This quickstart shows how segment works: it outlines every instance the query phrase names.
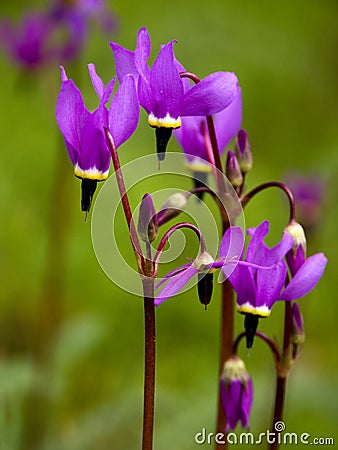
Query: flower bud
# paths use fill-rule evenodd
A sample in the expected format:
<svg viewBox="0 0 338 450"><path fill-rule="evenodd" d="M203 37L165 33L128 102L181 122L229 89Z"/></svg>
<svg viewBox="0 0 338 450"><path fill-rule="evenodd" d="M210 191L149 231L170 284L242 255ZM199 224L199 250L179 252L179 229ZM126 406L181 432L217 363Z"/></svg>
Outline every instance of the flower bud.
<svg viewBox="0 0 338 450"><path fill-rule="evenodd" d="M253 386L252 381L243 361L235 354L224 363L220 387L222 404L227 420L226 431L235 429L237 422L241 421L242 427L247 428L249 427L249 419L253 398Z"/></svg>
<svg viewBox="0 0 338 450"><path fill-rule="evenodd" d="M239 163L240 168L243 174L247 173L251 170L253 163L252 154L250 145L247 134L245 130L241 129L238 133L236 138L235 151L234 151Z"/></svg>
<svg viewBox="0 0 338 450"><path fill-rule="evenodd" d="M227 155L226 166L226 175L233 187L239 187L242 185L243 181L243 177L238 160L233 152L229 150Z"/></svg>
<svg viewBox="0 0 338 450"><path fill-rule="evenodd" d="M178 192L170 196L162 206L160 210L157 215L158 221L158 225L160 226L180 214L184 210L188 203L188 199L191 194L189 192L185 193Z"/></svg>
<svg viewBox="0 0 338 450"><path fill-rule="evenodd" d="M294 241L294 244L292 248L286 255L287 262L292 276L297 272L304 262L306 257L306 239L303 227L297 222L293 219L287 226L284 231L291 235Z"/></svg>
<svg viewBox="0 0 338 450"><path fill-rule="evenodd" d="M303 318L297 303L293 303L291 310L291 318L292 322L291 325L290 342L292 346L292 356L293 360L297 359L301 351L303 345L305 341L305 336L303 322Z"/></svg>
<svg viewBox="0 0 338 450"><path fill-rule="evenodd" d="M141 239L145 242L153 242L156 238L158 234L158 222L157 217L151 195L149 194L145 194L142 199L140 207L138 225L138 233Z"/></svg>

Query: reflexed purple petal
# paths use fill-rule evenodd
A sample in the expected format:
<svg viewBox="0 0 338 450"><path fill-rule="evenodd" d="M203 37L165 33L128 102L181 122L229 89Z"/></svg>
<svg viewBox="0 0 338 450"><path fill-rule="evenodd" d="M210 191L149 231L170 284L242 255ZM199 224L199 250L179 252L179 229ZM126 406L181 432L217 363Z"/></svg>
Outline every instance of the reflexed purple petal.
<svg viewBox="0 0 338 450"><path fill-rule="evenodd" d="M294 277L286 287L279 298L279 299L284 300L292 300L297 299L305 295L312 290L322 276L327 263L327 259L322 252L318 254L313 255L306 259L304 263L298 271Z"/></svg>
<svg viewBox="0 0 338 450"><path fill-rule="evenodd" d="M56 119L59 127L66 141L68 141L75 149L79 150L81 125L89 116L89 112L86 110L81 93L71 79L62 83L60 92L58 96L56 108Z"/></svg>
<svg viewBox="0 0 338 450"><path fill-rule="evenodd" d="M303 245L299 245L297 250L296 255L294 255L292 250L290 251L286 254L286 258L292 277L294 277L294 276L303 264L305 261L305 257L304 250L302 246Z"/></svg>
<svg viewBox="0 0 338 450"><path fill-rule="evenodd" d="M255 306L259 307L266 305L270 310L272 306L279 297L281 291L286 281L287 269L286 265L284 261L280 261L279 263L275 264L272 268L264 270L257 270L256 279L256 302Z"/></svg>
<svg viewBox="0 0 338 450"><path fill-rule="evenodd" d="M88 65L87 64L90 76L94 88L100 100L103 95L105 88L104 84L102 80L97 74L96 69L94 64L90 63Z"/></svg>
<svg viewBox="0 0 338 450"><path fill-rule="evenodd" d="M203 159L207 161L208 159L205 143L204 137L202 133L202 123L206 128L206 121L204 116L191 116L189 117L182 117L181 120L182 124L180 128L175 129L173 132L175 137L182 148L182 149L187 155L191 155L196 156Z"/></svg>
<svg viewBox="0 0 338 450"><path fill-rule="evenodd" d="M242 101L241 90L239 87L238 93L235 98L230 105L223 110L214 115L214 120L215 128L219 150L221 155L225 149L225 148L238 132L241 126L242 120Z"/></svg>
<svg viewBox="0 0 338 450"><path fill-rule="evenodd" d="M181 114L182 116L211 115L222 110L231 104L238 94L239 87L237 78L235 74L228 72L217 72L209 75L203 79L186 92L184 96Z"/></svg>
<svg viewBox="0 0 338 450"><path fill-rule="evenodd" d="M105 105L107 104L109 100L114 89L116 80L116 76L114 76L114 78L108 83L106 88L105 89L101 99L100 104Z"/></svg>
<svg viewBox="0 0 338 450"><path fill-rule="evenodd" d="M220 244L219 255L228 259L233 259L238 260L241 256L243 251L244 245L244 237L243 232L241 228L236 226L237 227L231 227L227 229L222 239Z"/></svg>
<svg viewBox="0 0 338 450"><path fill-rule="evenodd" d="M221 396L222 404L227 420L226 431L232 430L236 427L238 420L240 420L241 406L241 397L242 385L240 380L233 380L227 387L222 380L221 382Z"/></svg>
<svg viewBox="0 0 338 450"><path fill-rule="evenodd" d="M198 269L190 265L190 267L185 270L181 272L177 275L169 279L167 283L162 289L157 296L154 302L155 306L157 306L169 298L175 295L194 275L198 273Z"/></svg>
<svg viewBox="0 0 338 450"><path fill-rule="evenodd" d="M155 285L155 289L159 288L162 285L170 278L173 277L178 274L185 270L192 265L191 263L187 263L173 270L166 275Z"/></svg>
<svg viewBox="0 0 338 450"><path fill-rule="evenodd" d="M169 113L170 117L176 119L180 114L181 106L183 95L183 85L176 66L173 50L173 45L174 41L172 41L163 46L154 63L151 70L150 83L153 98L152 99L152 113L158 118L164 118Z"/></svg>
<svg viewBox="0 0 338 450"><path fill-rule="evenodd" d="M303 320L302 315L299 308L298 304L296 302L292 304L291 313L292 321L297 330L303 332Z"/></svg>
<svg viewBox="0 0 338 450"><path fill-rule="evenodd" d="M78 166L84 171L90 169L95 166L97 170L103 173L108 172L110 165L110 153L107 147L105 138L103 128L107 123L107 111L102 107L92 113L82 130L81 137L81 150L79 154Z"/></svg>
<svg viewBox="0 0 338 450"><path fill-rule="evenodd" d="M114 54L115 63L116 69L116 73L119 81L122 82L123 78L128 74L133 74L137 79L138 75L138 72L135 65L134 56L134 52L130 51L131 50L126 49L118 44L110 41L110 46Z"/></svg>
<svg viewBox="0 0 338 450"><path fill-rule="evenodd" d="M137 87L139 102L142 107L146 110L149 115L152 110L152 96L150 86L148 81L141 77L138 78L138 83Z"/></svg>
<svg viewBox="0 0 338 450"><path fill-rule="evenodd" d="M137 43L135 51L135 65L141 77L149 81L150 79L150 69L148 65L148 59L150 55L151 48L150 37L147 29L144 27L139 30L137 38Z"/></svg>
<svg viewBox="0 0 338 450"><path fill-rule="evenodd" d="M109 125L110 131L113 137L116 148L118 147L129 138L136 129L139 117L139 106L134 77L131 75L126 75L123 80L112 100L109 113Z"/></svg>
<svg viewBox="0 0 338 450"><path fill-rule="evenodd" d="M243 428L249 428L250 425L249 420L252 405L253 399L253 384L251 378L248 379L247 385L242 387L241 407L240 418L241 423Z"/></svg>
<svg viewBox="0 0 338 450"><path fill-rule="evenodd" d="M236 292L237 296L237 303L240 305L249 302L255 307L256 289L254 279L249 267L241 265L237 265L235 269L229 277L229 281L233 287Z"/></svg>
<svg viewBox="0 0 338 450"><path fill-rule="evenodd" d="M252 236L248 247L246 255L246 259L248 262L252 262L260 264L264 256L264 247L262 244L265 237L268 233L269 229L269 221L263 221L256 229L252 228L247 230L247 233Z"/></svg>

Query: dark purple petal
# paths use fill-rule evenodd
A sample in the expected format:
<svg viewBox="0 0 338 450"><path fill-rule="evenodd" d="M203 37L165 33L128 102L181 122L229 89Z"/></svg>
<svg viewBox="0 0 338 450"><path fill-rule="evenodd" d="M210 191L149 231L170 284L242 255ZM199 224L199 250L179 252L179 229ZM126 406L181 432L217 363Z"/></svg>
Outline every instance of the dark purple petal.
<svg viewBox="0 0 338 450"><path fill-rule="evenodd" d="M168 113L171 118L176 119L180 116L181 105L183 96L183 85L176 66L173 50L173 45L174 41L172 41L163 46L151 69L150 84L152 95L152 112L156 118L165 118Z"/></svg>
<svg viewBox="0 0 338 450"><path fill-rule="evenodd" d="M317 283L322 276L327 263L327 259L322 252L318 254L313 255L306 259L306 260L294 277L286 287L279 298L279 299L284 300L292 300L297 299L305 295L314 288Z"/></svg>
<svg viewBox="0 0 338 450"><path fill-rule="evenodd" d="M222 154L226 147L234 137L237 133L241 126L242 120L242 101L241 90L239 87L238 93L230 105L221 111L214 115L214 120L215 128L218 146L219 148L220 154Z"/></svg>
<svg viewBox="0 0 338 450"><path fill-rule="evenodd" d="M303 264L305 261L305 255L304 250L302 245L299 245L295 256L292 249L286 254L286 258L292 277L294 277L294 276Z"/></svg>
<svg viewBox="0 0 338 450"><path fill-rule="evenodd" d="M171 278L169 280L166 285L165 285L157 296L154 303L156 307L169 298L175 295L192 277L198 273L198 269L190 265L190 267Z"/></svg>
<svg viewBox="0 0 338 450"><path fill-rule="evenodd" d="M101 98L100 103L100 104L105 105L108 103L115 86L116 78L116 76L114 76L114 77L107 85Z"/></svg>
<svg viewBox="0 0 338 450"><path fill-rule="evenodd" d="M139 106L134 77L131 75L126 75L123 80L112 100L109 113L109 125L110 131L113 137L116 148L118 147L129 138L136 129L139 117Z"/></svg>
<svg viewBox="0 0 338 450"><path fill-rule="evenodd" d="M139 102L141 106L145 109L148 114L150 114L152 110L152 96L150 86L148 81L141 77L138 78L138 83L137 87Z"/></svg>
<svg viewBox="0 0 338 450"><path fill-rule="evenodd" d="M286 265L284 261L280 261L271 268L269 269L261 269L257 270L256 277L256 302L255 306L258 307L265 306L270 310L272 306L278 299L281 291L286 281L287 269Z"/></svg>
<svg viewBox="0 0 338 450"><path fill-rule="evenodd" d="M194 86L187 92L184 95L181 113L182 116L211 115L216 113L224 109L232 103L238 94L239 87L237 78L235 74L228 72L217 72L207 76Z"/></svg>
<svg viewBox="0 0 338 450"><path fill-rule="evenodd" d="M299 308L298 304L296 302L292 304L291 312L291 316L293 325L297 330L297 332L303 332L303 328L304 328L303 324L303 320L302 315Z"/></svg>

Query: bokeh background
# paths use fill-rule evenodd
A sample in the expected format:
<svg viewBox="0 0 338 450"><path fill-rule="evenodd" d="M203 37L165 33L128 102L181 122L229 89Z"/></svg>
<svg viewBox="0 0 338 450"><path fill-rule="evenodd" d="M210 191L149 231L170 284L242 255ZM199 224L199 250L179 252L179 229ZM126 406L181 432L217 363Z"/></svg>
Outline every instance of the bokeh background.
<svg viewBox="0 0 338 450"><path fill-rule="evenodd" d="M2 53L0 59L1 84L0 159L1 163L0 304L0 448L6 450L130 450L140 448L142 411L143 347L143 307L140 298L131 296L112 283L101 270L92 247L90 223L84 223L79 204L80 183L72 174L72 168L55 122L55 103L60 84L58 66L50 66L35 73L26 73ZM254 169L247 179L248 188L268 180L284 180L290 172L310 175L323 183L325 193L316 223L309 232L309 254L324 250L329 262L324 276L314 291L299 302L304 314L307 338L302 356L290 373L285 414L286 431L299 433L308 432L314 437L336 437L337 426L337 218L338 141L337 136L337 3L333 0L264 1L222 0L172 2L117 0L106 3L117 18L119 28L108 36L93 22L86 47L78 61L67 66L68 73L81 87L88 107L96 108L96 101L85 66L92 61L106 83L114 74L114 63L108 40L116 40L127 48L134 49L137 30L146 25L152 38L153 57L162 43L176 38L175 53L186 68L202 77L216 70L236 71L243 91L243 126L248 132L254 155ZM193 437L204 428L211 432L214 428L217 390L219 291L218 285L207 313L198 303L194 289L169 301L156 311L158 329L155 446L157 450L188 450L211 445L196 445ZM264 343L257 341L249 357L242 348L241 353L254 380L255 396L251 419L251 431L258 435L269 428L274 384L273 361ZM264 218L271 221L270 243L277 242L287 221L287 206L281 194L271 189L248 204L245 214L247 226L257 226ZM119 152L123 164L154 151L154 136L142 112L139 128ZM279 340L281 336L283 308L277 304L270 319L261 321L260 329ZM45 3L17 1L0 5L1 17L20 18L25 10ZM195 247L188 234L184 257ZM171 152L181 152L173 139L168 146ZM237 331L243 330L242 317L238 315L236 322ZM136 206L142 196L142 192L131 197ZM126 231L122 215L119 230ZM126 234L123 240L128 251L129 242ZM160 181L153 189L161 189Z"/></svg>

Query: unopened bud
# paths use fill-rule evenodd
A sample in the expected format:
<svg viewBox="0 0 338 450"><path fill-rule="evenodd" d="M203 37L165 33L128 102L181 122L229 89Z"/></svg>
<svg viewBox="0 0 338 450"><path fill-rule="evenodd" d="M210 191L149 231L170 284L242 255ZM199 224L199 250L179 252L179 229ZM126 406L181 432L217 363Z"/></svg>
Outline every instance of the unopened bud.
<svg viewBox="0 0 338 450"><path fill-rule="evenodd" d="M243 181L243 177L238 160L233 152L229 150L227 155L226 166L226 175L233 187L239 187L242 185Z"/></svg>
<svg viewBox="0 0 338 450"><path fill-rule="evenodd" d="M156 238L158 234L158 222L157 217L151 195L149 194L145 194L142 199L140 207L138 225L138 233L141 239L145 242L153 242Z"/></svg>
<svg viewBox="0 0 338 450"><path fill-rule="evenodd" d="M170 196L162 206L160 210L157 215L158 221L159 226L165 223L178 215L186 208L190 194L189 192L185 193L176 193Z"/></svg>
<svg viewBox="0 0 338 450"><path fill-rule="evenodd" d="M291 318L292 322L291 327L290 340L292 347L292 357L294 361L299 355L301 351L303 345L305 341L305 336L302 315L300 311L299 307L297 303L293 303L291 311Z"/></svg>
<svg viewBox="0 0 338 450"><path fill-rule="evenodd" d="M235 150L235 154L238 160L241 171L245 174L251 170L253 163L253 161L251 149L247 134L245 130L241 129L238 133L236 139Z"/></svg>
<svg viewBox="0 0 338 450"><path fill-rule="evenodd" d="M293 244L292 251L294 255L296 255L298 250L299 246L302 246L304 254L304 258L306 255L306 240L305 233L303 228L297 221L293 220L287 226L284 231L291 235L294 241L294 246Z"/></svg>
<svg viewBox="0 0 338 450"><path fill-rule="evenodd" d="M224 364L223 369L221 376L221 380L224 382L225 386L229 386L232 382L238 380L244 385L248 383L250 376L242 359L235 355L226 360Z"/></svg>

